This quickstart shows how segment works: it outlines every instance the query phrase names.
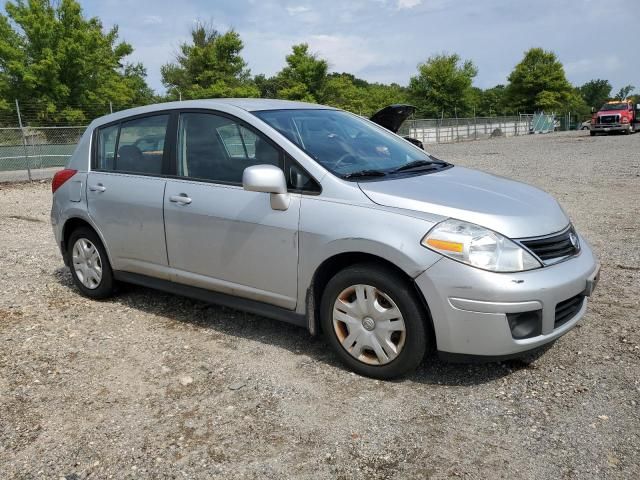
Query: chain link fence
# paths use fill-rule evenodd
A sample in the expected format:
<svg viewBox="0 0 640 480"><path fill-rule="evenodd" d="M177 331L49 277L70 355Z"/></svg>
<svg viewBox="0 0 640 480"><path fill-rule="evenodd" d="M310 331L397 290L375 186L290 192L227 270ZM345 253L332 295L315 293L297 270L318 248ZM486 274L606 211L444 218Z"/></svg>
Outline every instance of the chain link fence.
<svg viewBox="0 0 640 480"><path fill-rule="evenodd" d="M55 171L64 166L73 153L78 142L91 120L116 110L109 103L72 107L68 106L61 110L47 105L16 103L0 111L0 181L20 181L51 177ZM123 106L119 109L129 108L129 106Z"/></svg>
<svg viewBox="0 0 640 480"><path fill-rule="evenodd" d="M71 126L69 127L34 127L12 128L0 128L0 171L30 170L64 166L66 162L73 152L86 127L82 126Z"/></svg>
<svg viewBox="0 0 640 480"><path fill-rule="evenodd" d="M423 144L446 143L487 138L494 136L516 136L530 133L531 127L532 115L520 115L516 116L457 118L425 119L415 119L407 120L400 129L399 134L420 140Z"/></svg>

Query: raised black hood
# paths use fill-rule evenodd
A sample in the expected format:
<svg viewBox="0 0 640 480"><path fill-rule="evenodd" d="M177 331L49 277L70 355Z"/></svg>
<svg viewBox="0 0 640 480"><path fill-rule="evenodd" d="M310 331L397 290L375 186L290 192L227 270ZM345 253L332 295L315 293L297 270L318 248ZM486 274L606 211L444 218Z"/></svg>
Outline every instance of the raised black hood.
<svg viewBox="0 0 640 480"><path fill-rule="evenodd" d="M416 108L412 105L398 104L390 105L380 110L370 117L370 120L386 128L396 134L397 132L404 121L415 112Z"/></svg>

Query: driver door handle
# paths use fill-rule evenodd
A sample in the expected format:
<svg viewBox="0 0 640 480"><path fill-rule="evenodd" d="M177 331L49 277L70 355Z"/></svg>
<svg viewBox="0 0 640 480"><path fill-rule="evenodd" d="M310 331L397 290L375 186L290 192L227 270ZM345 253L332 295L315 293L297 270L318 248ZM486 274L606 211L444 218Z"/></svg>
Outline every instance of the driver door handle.
<svg viewBox="0 0 640 480"><path fill-rule="evenodd" d="M182 193L178 195L169 196L169 200L174 203L178 203L184 205L190 204L193 200L184 193Z"/></svg>
<svg viewBox="0 0 640 480"><path fill-rule="evenodd" d="M99 183L95 185L90 185L89 188L90 191L98 192L102 192L106 191L106 187L105 187L100 183Z"/></svg>

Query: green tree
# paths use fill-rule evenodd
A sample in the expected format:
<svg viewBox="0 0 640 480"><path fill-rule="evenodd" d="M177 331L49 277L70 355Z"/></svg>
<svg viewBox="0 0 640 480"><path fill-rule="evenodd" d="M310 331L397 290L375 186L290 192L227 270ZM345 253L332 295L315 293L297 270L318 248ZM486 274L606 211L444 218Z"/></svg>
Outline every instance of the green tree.
<svg viewBox="0 0 640 480"><path fill-rule="evenodd" d="M259 74L254 77L253 81L255 85L259 92L259 96L262 98L277 98L278 88L279 83L276 77L267 77L263 74Z"/></svg>
<svg viewBox="0 0 640 480"><path fill-rule="evenodd" d="M353 75L347 74L334 74L329 75L326 80L321 96L321 101L325 104L360 114L367 109L367 90L366 86L357 85L354 81Z"/></svg>
<svg viewBox="0 0 640 480"><path fill-rule="evenodd" d="M462 61L458 54L441 54L430 57L426 62L418 65L418 74L410 78L409 91L409 97L417 109L417 116L439 117L443 112L445 116L464 116L472 113L474 93L472 87L472 82L477 74L477 69L471 60Z"/></svg>
<svg viewBox="0 0 640 480"><path fill-rule="evenodd" d="M369 116L387 105L401 103L407 103L407 96L405 88L393 83L392 84L370 83L349 73L330 73L327 78L321 96L322 103L356 113L365 116Z"/></svg>
<svg viewBox="0 0 640 480"><path fill-rule="evenodd" d="M162 66L161 71L162 82L167 89L167 97L171 99L183 98L188 99L230 97L254 97L259 95L259 90L251 80L249 68L241 55L243 43L238 33L232 30L222 34L210 26L198 23L191 32L191 43L182 43L174 63L169 63Z"/></svg>
<svg viewBox="0 0 640 480"><path fill-rule="evenodd" d="M366 94L366 106L363 114L369 116L387 105L396 104L404 104L411 103L408 95L407 88L394 83L388 84L372 83L367 85Z"/></svg>
<svg viewBox="0 0 640 480"><path fill-rule="evenodd" d="M12 108L13 100L17 99L24 105L28 104L34 115L29 121L83 122L98 114L107 112L110 101L115 106L127 106L149 100L152 94L146 83L144 68L138 64L127 63L124 59L134 51L128 43L118 41L118 30L115 26L105 33L99 18L85 18L78 2L74 0L18 0L5 3L6 15L0 15L0 108Z"/></svg>
<svg viewBox="0 0 640 480"><path fill-rule="evenodd" d="M277 84L277 97L285 99L296 100L311 102L318 102L322 100L322 94L327 78L328 64L326 60L319 58L317 54L309 52L309 48L306 43L292 46L292 53L286 56L286 61L287 65L276 75L275 80Z"/></svg>
<svg viewBox="0 0 640 480"><path fill-rule="evenodd" d="M506 89L505 85L499 84L494 87L480 91L476 113L479 116L492 116L503 115L509 108L505 101Z"/></svg>
<svg viewBox="0 0 640 480"><path fill-rule="evenodd" d="M594 79L587 82L580 87L579 88L580 93L585 102L588 107L592 107L599 108L611 95L612 86L608 80L600 79Z"/></svg>
<svg viewBox="0 0 640 480"><path fill-rule="evenodd" d="M564 112L582 108L583 102L578 93L566 78L563 66L554 53L540 48L532 48L526 52L523 59L514 69L508 77L509 83L507 87L507 100L511 107L525 112L546 111Z"/></svg>
<svg viewBox="0 0 640 480"><path fill-rule="evenodd" d="M616 99L623 100L627 99L631 93L636 89L633 85L626 85L621 88L615 96Z"/></svg>

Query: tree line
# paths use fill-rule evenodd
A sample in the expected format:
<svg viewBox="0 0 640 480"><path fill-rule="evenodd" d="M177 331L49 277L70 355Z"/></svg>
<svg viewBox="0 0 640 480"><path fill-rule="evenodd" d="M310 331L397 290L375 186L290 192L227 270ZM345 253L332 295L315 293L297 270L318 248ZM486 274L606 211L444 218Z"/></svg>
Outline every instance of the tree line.
<svg viewBox="0 0 640 480"><path fill-rule="evenodd" d="M161 76L166 92L160 95L147 86L145 66L127 61L133 50L132 45L120 40L117 26L105 31L99 18L86 18L77 0L18 0L6 2L4 14L0 14L0 113L14 110L14 98L30 106L41 121L82 123L90 120L97 110L114 109L180 99L235 97L277 98L322 103L368 116L384 106L395 103L409 103L417 107L416 117L424 118L507 115L540 111L562 113L571 112L579 116L587 116L591 109L612 98L626 99L635 89L629 84L613 95L610 81L595 78L581 86L574 86L567 80L562 63L553 52L538 48L529 49L510 74L506 84L482 90L472 84L479 71L473 61L462 59L459 55L443 53L431 56L418 65L407 86L369 82L348 73L329 73L329 62L310 50L306 43L293 45L282 69L273 76L253 75L242 55L243 41L235 30L220 32L207 23L193 26L190 41L181 44L175 59L161 68Z"/></svg>

